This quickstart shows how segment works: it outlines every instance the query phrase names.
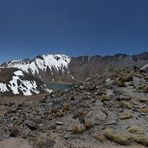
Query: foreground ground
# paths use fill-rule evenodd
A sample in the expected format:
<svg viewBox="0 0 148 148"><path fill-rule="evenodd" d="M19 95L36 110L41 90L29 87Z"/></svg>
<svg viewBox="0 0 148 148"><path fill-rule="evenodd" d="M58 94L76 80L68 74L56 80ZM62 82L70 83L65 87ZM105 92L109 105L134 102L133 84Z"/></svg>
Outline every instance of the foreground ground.
<svg viewBox="0 0 148 148"><path fill-rule="evenodd" d="M76 86L72 90L58 91L46 96L40 96L36 101L33 97L28 99L24 98L20 101L18 97L14 99L8 97L6 98L1 98L0 109L0 147L13 148L17 143L17 147L24 148L96 148L121 147L125 146L129 148L138 148L148 146L148 75L144 73L125 70L117 72L113 71L102 76L96 76Z"/></svg>

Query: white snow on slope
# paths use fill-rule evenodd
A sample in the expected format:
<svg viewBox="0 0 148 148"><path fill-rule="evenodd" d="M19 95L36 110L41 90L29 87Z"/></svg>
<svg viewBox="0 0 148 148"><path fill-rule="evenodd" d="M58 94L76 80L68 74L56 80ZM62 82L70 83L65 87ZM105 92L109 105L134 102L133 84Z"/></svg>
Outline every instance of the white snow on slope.
<svg viewBox="0 0 148 148"><path fill-rule="evenodd" d="M0 84L0 92L4 92L9 91L6 85L7 84L1 83Z"/></svg>
<svg viewBox="0 0 148 148"><path fill-rule="evenodd" d="M21 78L17 76L13 76L12 80L8 83L11 83L8 85L12 91L14 95L15 94L16 96L16 94L20 94L19 91L20 91L24 94L22 95L28 96L33 95L32 92L36 94L38 94L41 92L37 91L37 85L35 81L21 80ZM18 81L20 81L20 85L18 85Z"/></svg>
<svg viewBox="0 0 148 148"><path fill-rule="evenodd" d="M9 63L7 67L10 68L15 67L13 68L18 68L28 73L29 73L30 70L33 75L40 73L39 72L39 70L46 71L48 67L52 72L52 68L53 68L58 71L61 70L62 70L63 73L66 67L67 69L69 62L70 64L71 58L67 57L69 56L58 54L53 55L51 54L47 54L49 55L44 55L40 57L42 58L37 57L29 63L24 63L19 61L17 62L13 62Z"/></svg>
<svg viewBox="0 0 148 148"><path fill-rule="evenodd" d="M29 96L34 94L38 94L41 92L37 90L37 85L36 81L32 80L33 81L25 80L21 79L24 78L21 76L24 76L23 72L20 70L18 70L14 72L14 76L12 76L12 80L10 80L8 84L4 83L0 83L0 92L9 92L9 89L13 91L11 92L16 95L21 93L26 96Z"/></svg>
<svg viewBox="0 0 148 148"><path fill-rule="evenodd" d="M12 91L14 95L15 93L15 95L18 94L19 94L18 87L18 83L17 83L19 79L19 77L17 76L13 76L11 81L9 83L11 84L8 84L8 85Z"/></svg>
<svg viewBox="0 0 148 148"><path fill-rule="evenodd" d="M13 73L17 76L24 76L23 72L20 70L16 71Z"/></svg>

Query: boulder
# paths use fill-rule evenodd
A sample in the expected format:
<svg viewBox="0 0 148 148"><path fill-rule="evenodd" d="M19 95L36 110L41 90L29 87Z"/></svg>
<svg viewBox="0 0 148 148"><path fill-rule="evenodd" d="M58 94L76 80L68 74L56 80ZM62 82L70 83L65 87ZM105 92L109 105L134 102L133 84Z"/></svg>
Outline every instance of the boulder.
<svg viewBox="0 0 148 148"><path fill-rule="evenodd" d="M144 72L148 73L148 64L144 65L140 70L140 71L144 71Z"/></svg>

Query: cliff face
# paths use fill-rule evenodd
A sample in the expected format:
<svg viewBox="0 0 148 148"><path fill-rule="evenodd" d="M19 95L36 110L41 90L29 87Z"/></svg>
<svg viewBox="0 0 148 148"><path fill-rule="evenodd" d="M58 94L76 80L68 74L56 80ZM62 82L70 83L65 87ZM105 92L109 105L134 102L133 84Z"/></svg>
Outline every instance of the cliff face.
<svg viewBox="0 0 148 148"><path fill-rule="evenodd" d="M88 57L90 56L84 56L80 57L72 58L70 63L69 66L70 73L73 75L76 80L81 81L93 76L97 74L106 73L111 70L113 69L115 70L119 70L127 67L128 68L133 69L133 66L137 66L140 67L148 63L148 53L146 52L138 55L135 55L131 56L123 54L117 54L113 56L103 56L105 57L98 56L94 56Z"/></svg>
<svg viewBox="0 0 148 148"><path fill-rule="evenodd" d="M1 67L8 68L18 68L32 75L42 79L45 82L76 82L83 81L90 77L94 76L94 75L106 72L113 69L118 69L116 70L122 69L126 67L131 68L134 66L143 66L143 65L148 63L148 53L146 52L140 54L131 56L130 55L122 54L117 54L113 56L89 56L73 57L69 57L65 55L56 54L54 55L49 54L47 55L38 56L31 60L27 59L21 61L17 61L15 60L1 64Z"/></svg>

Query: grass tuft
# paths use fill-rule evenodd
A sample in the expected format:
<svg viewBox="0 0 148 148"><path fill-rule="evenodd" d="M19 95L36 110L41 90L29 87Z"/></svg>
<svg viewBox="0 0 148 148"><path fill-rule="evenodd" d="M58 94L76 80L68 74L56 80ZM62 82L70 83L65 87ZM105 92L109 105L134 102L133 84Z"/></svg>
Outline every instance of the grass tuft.
<svg viewBox="0 0 148 148"><path fill-rule="evenodd" d="M128 132L132 133L133 134L144 134L144 129L138 126L133 125L133 127L132 125L129 129L128 127Z"/></svg>
<svg viewBox="0 0 148 148"><path fill-rule="evenodd" d="M72 133L77 134L83 133L86 129L83 125L79 124L75 125L72 127Z"/></svg>
<svg viewBox="0 0 148 148"><path fill-rule="evenodd" d="M131 143L131 139L130 136L126 135L114 134L112 130L110 129L106 129L104 133L104 136L111 141L112 141L121 145L129 145Z"/></svg>
<svg viewBox="0 0 148 148"><path fill-rule="evenodd" d="M124 108L132 109L130 108L132 108L132 104L131 106L130 102L125 101L121 101L119 104L119 107Z"/></svg>
<svg viewBox="0 0 148 148"><path fill-rule="evenodd" d="M123 112L119 114L119 119L123 120L132 118L133 116L131 113L127 112Z"/></svg>

